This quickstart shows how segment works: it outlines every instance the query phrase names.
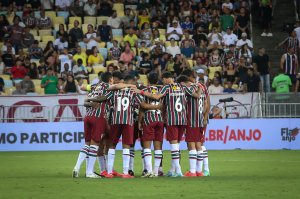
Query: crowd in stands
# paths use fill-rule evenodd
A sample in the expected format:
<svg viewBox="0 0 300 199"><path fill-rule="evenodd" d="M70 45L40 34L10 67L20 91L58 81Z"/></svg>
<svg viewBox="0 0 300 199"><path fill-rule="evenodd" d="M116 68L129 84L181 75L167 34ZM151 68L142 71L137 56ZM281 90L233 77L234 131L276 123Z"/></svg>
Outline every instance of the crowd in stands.
<svg viewBox="0 0 300 199"><path fill-rule="evenodd" d="M0 92L4 95L17 94L15 95L36 93L40 94L85 93L80 90L81 86L88 83L93 84L98 82L101 73L105 71L111 72L115 78L123 79L126 75L134 75L140 84L147 84L147 74L155 72L160 75L166 71L171 72L176 79L184 69L193 69L199 82L206 83L211 94L241 92L270 92L270 59L263 48L254 53L250 29L250 8L247 1L243 0L108 0L13 0L1 0L0 5L0 45L1 49L0 68ZM263 36L272 36L270 31Z"/></svg>

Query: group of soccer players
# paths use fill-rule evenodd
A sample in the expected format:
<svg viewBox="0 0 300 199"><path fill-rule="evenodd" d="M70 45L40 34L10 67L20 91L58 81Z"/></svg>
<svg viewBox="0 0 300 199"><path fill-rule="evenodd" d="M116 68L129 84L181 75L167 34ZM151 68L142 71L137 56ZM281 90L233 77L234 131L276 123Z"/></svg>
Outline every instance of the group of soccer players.
<svg viewBox="0 0 300 199"><path fill-rule="evenodd" d="M135 77L130 75L126 76L123 83L119 82L120 78L114 78L112 74L108 72L102 74L100 83L85 87L89 92L84 104L87 108L87 112L84 120L85 144L79 154L78 159L73 171L73 177L79 177L79 171L82 164L86 159L86 178L111 178L115 177L130 178L134 178L134 145L136 140L140 137L142 148L143 177L155 177L163 175L162 168L162 160L163 156L162 147L165 129L166 133L166 139L169 141L172 160L171 168L165 176L174 177L192 177L209 176L208 157L206 149L203 145L205 138L205 129L207 124L210 104L209 96L205 85L196 81L196 77L194 71L185 69L175 82L172 74L168 72L162 73L162 81L163 85L158 85L158 76L155 72L148 75L149 85L144 87L136 85ZM190 170L183 175L180 164L180 143L184 135L189 151L189 156ZM123 149L123 171L121 175L114 170L115 149L121 136ZM100 175L94 172L94 166L97 159L98 159L101 172ZM152 165L152 155L151 146L153 141L154 151L154 168Z"/></svg>

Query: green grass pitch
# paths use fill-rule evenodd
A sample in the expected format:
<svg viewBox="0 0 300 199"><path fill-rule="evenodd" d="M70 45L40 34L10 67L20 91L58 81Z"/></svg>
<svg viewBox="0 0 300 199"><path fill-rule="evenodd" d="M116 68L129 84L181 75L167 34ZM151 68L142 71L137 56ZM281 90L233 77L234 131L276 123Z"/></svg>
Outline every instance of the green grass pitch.
<svg viewBox="0 0 300 199"><path fill-rule="evenodd" d="M122 179L118 178L110 179L86 179L83 177L76 179L71 179L71 173L74 165L77 158L78 152L73 151L65 152L0 152L0 198L19 199L35 198L42 199L47 198L51 199L56 198L118 198L122 199L128 198L132 199L139 198L147 199L172 198L202 198L206 199L211 198L249 198L253 199L262 198L278 198L283 199L300 198L300 151L247 151L241 150L237 151L209 151L211 177L193 178L170 178L164 177L153 179L145 179L138 177L134 179ZM137 150L135 161L135 171L137 175L141 175L141 165L140 152ZM188 162L187 151L183 151L181 163L183 172L188 169ZM164 171L166 172L170 165L170 156L168 151L164 151ZM118 171L121 171L121 153L117 152L115 164ZM95 169L99 169L97 163ZM84 166L81 173L84 174Z"/></svg>

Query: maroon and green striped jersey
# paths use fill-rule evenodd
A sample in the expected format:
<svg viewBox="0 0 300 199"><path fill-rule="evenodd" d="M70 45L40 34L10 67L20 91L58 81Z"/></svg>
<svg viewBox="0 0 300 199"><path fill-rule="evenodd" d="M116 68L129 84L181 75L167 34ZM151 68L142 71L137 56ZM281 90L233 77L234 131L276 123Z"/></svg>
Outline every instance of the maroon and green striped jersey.
<svg viewBox="0 0 300 199"><path fill-rule="evenodd" d="M96 109L92 108L88 111L87 112L87 116L92 116L99 117L101 116L106 117L106 115L109 110L109 103L106 99L105 101L100 102L97 107ZM103 96L107 94L109 92L108 89L110 85L109 84L104 82L99 82L94 88L94 90L92 86L92 90L93 89L91 96L92 95L91 97ZM88 96L89 98L89 93Z"/></svg>
<svg viewBox="0 0 300 199"><path fill-rule="evenodd" d="M114 109L113 114L112 112L111 124L126 124L133 125L134 123L134 109L136 104L140 104L141 103L143 99L141 95L135 93L132 89L128 88L123 89L114 91L111 91L106 94L107 98L111 103Z"/></svg>
<svg viewBox="0 0 300 199"><path fill-rule="evenodd" d="M203 115L204 113L204 109L205 101L208 95L207 89L205 85L203 84L197 83L199 84L192 84L191 87L192 90L196 90L201 89L201 93L200 98L197 98L190 96L187 97L187 125L194 128L197 127L201 127L205 126L203 124L204 119Z"/></svg>
<svg viewBox="0 0 300 199"><path fill-rule="evenodd" d="M161 110L147 110L145 111L144 120L144 124L147 125L148 125L153 122L162 122L163 120L163 119L162 115ZM143 89L143 91L148 92L154 94L158 94L159 92L160 87L158 86L147 86L147 87ZM160 104L160 100L155 100L144 96L144 102L148 104L156 105Z"/></svg>
<svg viewBox="0 0 300 199"><path fill-rule="evenodd" d="M160 91L160 93L164 96L163 98L163 102L165 110L165 114L164 116L166 120L166 124L169 125L186 125L187 121L186 114L186 105L187 101L186 99L186 95L192 95L194 91L188 88L187 87L177 83L173 83L175 84L170 84L163 86L163 87Z"/></svg>

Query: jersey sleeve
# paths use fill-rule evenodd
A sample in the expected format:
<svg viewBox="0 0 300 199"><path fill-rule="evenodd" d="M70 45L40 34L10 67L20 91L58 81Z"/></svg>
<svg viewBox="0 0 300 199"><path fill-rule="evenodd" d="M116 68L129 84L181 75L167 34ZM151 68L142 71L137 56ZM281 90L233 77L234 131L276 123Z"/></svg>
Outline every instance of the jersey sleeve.
<svg viewBox="0 0 300 199"><path fill-rule="evenodd" d="M108 91L103 95L107 97L107 100L111 100L112 99L114 95L114 91Z"/></svg>
<svg viewBox="0 0 300 199"><path fill-rule="evenodd" d="M161 94L164 96L168 93L169 85L164 85L166 86L163 86L159 92Z"/></svg>
<svg viewBox="0 0 300 199"><path fill-rule="evenodd" d="M190 95L191 96L194 92L195 94L196 90L194 86L186 87L188 86L183 86L184 91L186 95Z"/></svg>
<svg viewBox="0 0 300 199"><path fill-rule="evenodd" d="M134 102L137 104L139 104L143 102L144 100L143 96L139 94L134 94Z"/></svg>

